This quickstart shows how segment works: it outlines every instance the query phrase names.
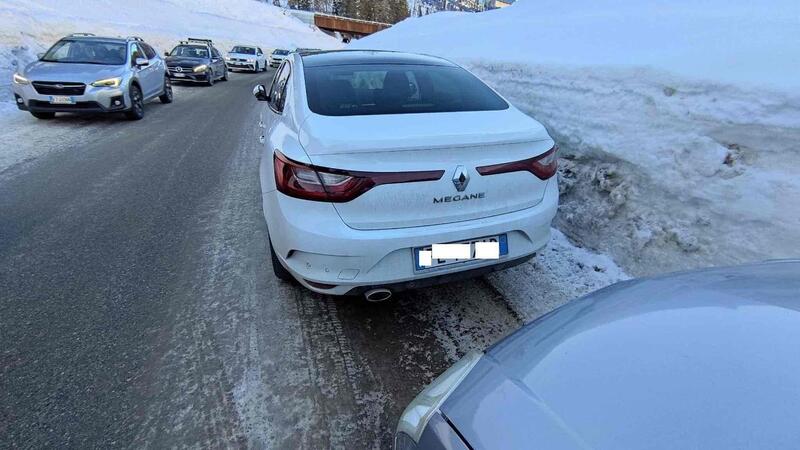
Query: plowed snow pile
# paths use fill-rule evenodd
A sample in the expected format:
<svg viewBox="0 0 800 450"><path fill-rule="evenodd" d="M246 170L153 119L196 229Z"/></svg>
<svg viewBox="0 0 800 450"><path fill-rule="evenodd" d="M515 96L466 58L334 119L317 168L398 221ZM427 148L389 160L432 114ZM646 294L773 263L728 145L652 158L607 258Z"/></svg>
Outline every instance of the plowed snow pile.
<svg viewBox="0 0 800 450"><path fill-rule="evenodd" d="M337 40L285 13L283 9L255 0L148 0L126 1L98 0L0 0L0 114L16 108L10 88L11 76L17 66L23 66L34 60L36 54L46 50L58 39L73 32L86 32L108 36L140 36L162 53L188 37L211 38L220 50L226 51L235 43L259 44L263 49L307 47L314 48L336 48L340 46Z"/></svg>
<svg viewBox="0 0 800 450"><path fill-rule="evenodd" d="M350 47L404 50L445 56L467 65L521 109L545 124L561 147L561 205L556 224L572 241L608 254L630 274L639 275L706 265L717 265L757 259L800 257L800 2L789 0L758 2L730 0L640 2L633 0L520 0L509 8L477 14L443 13L405 21L395 27L357 42Z"/></svg>

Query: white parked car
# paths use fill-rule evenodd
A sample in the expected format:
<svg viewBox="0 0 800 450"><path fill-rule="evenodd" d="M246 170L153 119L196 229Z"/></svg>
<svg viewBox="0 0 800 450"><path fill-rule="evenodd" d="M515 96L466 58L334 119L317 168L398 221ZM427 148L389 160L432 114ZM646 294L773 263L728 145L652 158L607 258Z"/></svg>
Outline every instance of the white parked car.
<svg viewBox="0 0 800 450"><path fill-rule="evenodd" d="M235 45L227 54L225 61L229 70L248 70L258 72L267 70L268 66L267 57L260 47L248 45Z"/></svg>
<svg viewBox="0 0 800 450"><path fill-rule="evenodd" d="M542 125L518 110L465 69L441 58L403 53L366 51L292 52L277 71L270 88L255 86L254 95L267 103L265 122L267 131L260 167L263 208L269 232L274 273L284 280L295 279L312 291L337 295L354 294L375 301L388 299L394 291L473 276L525 262L547 244L558 201L556 146ZM447 252L466 249L467 254L449 258Z"/></svg>
<svg viewBox="0 0 800 450"><path fill-rule="evenodd" d="M290 53L289 50L281 49L274 49L270 55L269 62L271 67L279 67L281 63L285 60L288 54Z"/></svg>

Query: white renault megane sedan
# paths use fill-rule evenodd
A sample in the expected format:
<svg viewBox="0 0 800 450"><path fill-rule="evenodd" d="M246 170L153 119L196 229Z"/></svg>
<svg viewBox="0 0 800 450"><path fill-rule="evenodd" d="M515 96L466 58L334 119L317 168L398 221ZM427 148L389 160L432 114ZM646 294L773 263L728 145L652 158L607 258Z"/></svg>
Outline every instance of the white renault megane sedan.
<svg viewBox="0 0 800 450"><path fill-rule="evenodd" d="M556 145L541 124L516 109L468 71L444 59L407 53L368 51L292 52L277 71L270 87L256 86L253 95L268 104L265 113L266 136L260 167L261 188L275 275L284 280L295 279L312 291L336 295L364 295L372 301L386 300L397 290L420 287L473 276L525 262L547 244L558 201Z"/></svg>

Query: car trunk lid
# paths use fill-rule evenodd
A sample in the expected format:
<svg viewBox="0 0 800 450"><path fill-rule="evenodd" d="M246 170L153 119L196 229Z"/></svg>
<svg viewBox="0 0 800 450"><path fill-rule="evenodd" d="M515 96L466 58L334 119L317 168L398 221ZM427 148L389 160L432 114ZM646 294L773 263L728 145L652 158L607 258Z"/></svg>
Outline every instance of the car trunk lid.
<svg viewBox="0 0 800 450"><path fill-rule="evenodd" d="M301 140L313 164L317 166L353 171L376 172L444 171L442 177L434 181L409 182L378 185L354 199L334 206L344 222L352 228L367 230L421 226L456 222L492 216L532 207L541 201L547 183L528 172L516 172L482 176L476 171L476 167L520 160L544 153L554 145L542 126L516 110L503 111L335 117L312 115L303 123ZM341 133L345 129L359 132Z"/></svg>

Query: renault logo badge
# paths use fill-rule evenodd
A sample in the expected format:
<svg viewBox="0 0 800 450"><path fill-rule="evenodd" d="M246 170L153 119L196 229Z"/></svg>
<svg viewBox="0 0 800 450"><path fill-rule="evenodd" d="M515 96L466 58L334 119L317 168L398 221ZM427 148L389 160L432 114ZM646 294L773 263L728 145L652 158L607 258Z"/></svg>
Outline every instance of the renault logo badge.
<svg viewBox="0 0 800 450"><path fill-rule="evenodd" d="M463 192L466 188L469 182L470 178L468 173L463 166L458 166L455 170L452 181L458 192Z"/></svg>

